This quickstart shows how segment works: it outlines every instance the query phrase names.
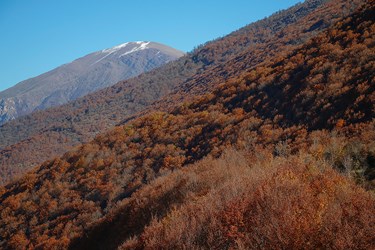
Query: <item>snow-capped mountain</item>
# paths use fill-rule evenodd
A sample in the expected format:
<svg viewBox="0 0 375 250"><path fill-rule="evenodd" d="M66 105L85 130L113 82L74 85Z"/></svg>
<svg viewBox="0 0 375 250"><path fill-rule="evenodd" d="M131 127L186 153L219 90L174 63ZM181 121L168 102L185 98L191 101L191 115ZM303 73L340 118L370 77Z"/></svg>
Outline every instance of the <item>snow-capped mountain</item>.
<svg viewBox="0 0 375 250"><path fill-rule="evenodd" d="M114 47L92 53L33 78L21 82L14 86L0 93L0 125L19 116L24 115L39 110L63 104L95 91L112 85L121 80L129 79L142 73L153 69L178 58L185 54L182 52L162 44L151 42L137 41L139 42L127 42Z"/></svg>

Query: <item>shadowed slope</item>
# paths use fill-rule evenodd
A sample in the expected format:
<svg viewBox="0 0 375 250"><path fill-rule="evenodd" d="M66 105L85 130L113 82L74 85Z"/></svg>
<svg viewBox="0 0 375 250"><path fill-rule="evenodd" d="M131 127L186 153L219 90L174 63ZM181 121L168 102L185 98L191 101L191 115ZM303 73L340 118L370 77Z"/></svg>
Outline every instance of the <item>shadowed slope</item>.
<svg viewBox="0 0 375 250"><path fill-rule="evenodd" d="M251 72L223 83L211 94L204 95L193 102L176 108L170 113L157 112L136 119L107 133L98 135L95 140L48 163L42 165L21 179L2 188L0 200L1 219L0 226L1 247L21 246L47 248L60 247L108 249L116 248L125 241L123 248L159 246L163 244L168 247L193 246L209 248L214 244L224 248L251 245L253 241L266 247L279 245L288 248L300 246L307 248L323 246L328 239L334 248L368 248L373 240L373 196L328 168L334 168L368 188L373 188L375 149L374 117L368 111L368 105L374 106L373 76L368 72L374 72L372 60L374 48L374 6L370 0L365 8L346 18L284 57L275 58L257 67ZM214 169L222 163L204 164L213 170L212 182L204 173L195 177L194 171L204 171L205 167L196 162L219 157L232 146L250 155L249 162L241 163L241 156L224 158L225 162L232 158L240 160ZM224 202L210 210L210 200L220 200L220 185L226 183L233 188ZM253 164L268 171L252 184L252 172L244 170ZM328 107L331 120L317 112L308 112L321 107ZM220 236L220 241L213 242L214 235L210 235L202 228L206 225ZM279 92L287 94L289 98L281 99L277 102L270 96ZM349 238L328 234L332 229L354 237ZM345 105L338 105L348 98L348 91L356 101ZM252 223L267 234L253 235ZM320 78L323 71L324 76L317 87L313 79ZM350 78L338 78L337 69ZM226 182L224 178L232 172L235 177ZM197 215L195 223L185 212ZM262 228L261 218L269 219ZM283 222L291 224L283 231ZM175 234L168 229L184 231ZM184 180L186 173L193 175ZM303 64L297 63L304 56ZM363 53L358 54L358 45ZM241 193L242 188L250 193ZM180 223L181 228L172 227ZM335 46L334 50L325 47ZM209 181L206 187L203 180ZM183 228L192 228L189 232ZM192 164L197 164L191 171ZM274 157L279 157L276 163Z"/></svg>
<svg viewBox="0 0 375 250"><path fill-rule="evenodd" d="M90 95L62 107L34 113L33 115L24 117L0 127L0 163L3 182L10 180L14 175L21 174L35 165L65 152L75 146L90 140L98 133L126 120L172 91L174 92L155 105L151 106L151 110L159 109L167 110L175 104L183 102L193 97L210 91L218 84L230 78L237 77L259 64L277 55L282 57L312 36L320 32L341 17L353 11L361 1L347 1L335 0L330 2L324 1L311 0L276 14L268 18L245 27L225 37L209 43L201 47L184 57L159 69Z"/></svg>

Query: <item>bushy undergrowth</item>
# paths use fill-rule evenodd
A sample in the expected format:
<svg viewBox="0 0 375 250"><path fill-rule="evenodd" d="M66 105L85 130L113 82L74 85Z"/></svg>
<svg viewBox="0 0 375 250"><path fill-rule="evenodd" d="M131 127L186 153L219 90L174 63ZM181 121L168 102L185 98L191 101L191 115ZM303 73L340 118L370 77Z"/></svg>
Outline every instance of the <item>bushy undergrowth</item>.
<svg viewBox="0 0 375 250"><path fill-rule="evenodd" d="M140 234L130 238L122 244L121 249L264 249L370 249L374 241L374 211L375 200L373 195L357 186L345 176L339 174L329 165L317 160L311 155L307 153L286 157L274 157L267 150L259 151L253 155L228 149L220 159L207 158L190 167L189 171L181 170L160 179L150 186L160 190L160 186L173 186L181 192L180 200L168 208L163 216L153 218ZM134 196L140 199L146 194L141 191Z"/></svg>

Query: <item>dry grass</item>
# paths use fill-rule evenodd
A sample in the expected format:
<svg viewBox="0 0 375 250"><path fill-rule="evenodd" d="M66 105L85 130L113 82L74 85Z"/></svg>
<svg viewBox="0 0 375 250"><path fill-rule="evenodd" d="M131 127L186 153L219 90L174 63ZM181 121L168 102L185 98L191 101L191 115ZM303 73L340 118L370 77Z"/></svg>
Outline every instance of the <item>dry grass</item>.
<svg viewBox="0 0 375 250"><path fill-rule="evenodd" d="M182 178L184 184L177 187L183 194L183 199L170 208L164 216L154 217L142 233L125 241L119 249L253 249L273 249L277 248L300 249L332 248L337 249L369 249L373 246L375 221L373 217L375 201L372 194L355 185L352 181L334 171L329 165L313 164L311 155L274 158L265 151L250 156L230 149L219 159L206 158L193 166L189 167L189 171L182 170L158 180L157 183L181 183ZM309 158L309 165L303 163Z"/></svg>

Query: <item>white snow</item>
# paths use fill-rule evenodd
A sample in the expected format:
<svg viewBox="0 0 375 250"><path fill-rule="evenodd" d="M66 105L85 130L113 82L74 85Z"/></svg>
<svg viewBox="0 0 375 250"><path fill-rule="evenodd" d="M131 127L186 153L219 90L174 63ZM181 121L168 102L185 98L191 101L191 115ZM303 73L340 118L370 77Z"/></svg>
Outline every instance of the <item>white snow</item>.
<svg viewBox="0 0 375 250"><path fill-rule="evenodd" d="M128 51L124 53L119 56L120 57L133 53L137 51L143 50L148 48L147 45L151 42L147 42L140 41L136 42L136 43L141 46L135 47L129 51Z"/></svg>
<svg viewBox="0 0 375 250"><path fill-rule="evenodd" d="M99 62L107 57L113 53L114 53L114 51L110 53L109 53L103 57L96 61L92 64L91 65L91 66Z"/></svg>
<svg viewBox="0 0 375 250"><path fill-rule="evenodd" d="M99 52L97 52L101 54L106 53L106 55L102 57L98 60L94 62L91 66L99 62L107 57L112 54L129 45L136 44L137 44L137 46L128 51L124 53L119 56L120 57L133 53L137 51L143 50L148 48L147 46L150 42L141 41L137 41L135 42L129 42L118 45L111 48L105 49Z"/></svg>
<svg viewBox="0 0 375 250"><path fill-rule="evenodd" d="M129 43L130 42L127 42L113 47L111 48L105 49L100 52L104 53L112 53L117 51L121 49L122 48L126 47Z"/></svg>

